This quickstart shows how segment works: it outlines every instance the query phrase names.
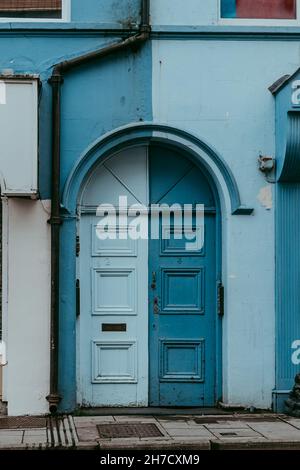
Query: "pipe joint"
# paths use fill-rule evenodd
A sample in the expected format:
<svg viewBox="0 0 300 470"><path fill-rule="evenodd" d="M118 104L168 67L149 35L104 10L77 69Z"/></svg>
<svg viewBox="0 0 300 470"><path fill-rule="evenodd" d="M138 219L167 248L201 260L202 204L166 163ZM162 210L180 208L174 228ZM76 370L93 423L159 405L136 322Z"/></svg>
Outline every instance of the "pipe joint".
<svg viewBox="0 0 300 470"><path fill-rule="evenodd" d="M142 24L139 29L141 34L142 35L146 35L146 39L149 39L151 31L151 27L150 24Z"/></svg>
<svg viewBox="0 0 300 470"><path fill-rule="evenodd" d="M59 85L63 84L64 80L63 76L61 74L60 69L55 68L53 71L52 76L49 78L48 83L50 83L52 85L59 84Z"/></svg>
<svg viewBox="0 0 300 470"><path fill-rule="evenodd" d="M58 226L62 225L63 221L61 217L59 216L52 216L48 221L49 224L52 225L60 225Z"/></svg>
<svg viewBox="0 0 300 470"><path fill-rule="evenodd" d="M145 30L143 33L142 31L137 35L133 36L127 40L128 47L134 52L137 52L142 44L146 42L149 38L150 37L150 33Z"/></svg>

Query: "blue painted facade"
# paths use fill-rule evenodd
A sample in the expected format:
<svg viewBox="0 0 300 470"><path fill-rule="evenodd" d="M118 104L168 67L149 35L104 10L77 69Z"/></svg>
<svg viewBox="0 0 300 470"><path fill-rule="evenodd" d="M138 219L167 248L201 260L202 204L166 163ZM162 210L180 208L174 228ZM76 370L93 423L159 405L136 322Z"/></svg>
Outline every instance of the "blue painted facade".
<svg viewBox="0 0 300 470"><path fill-rule="evenodd" d="M258 169L257 162L259 155L270 155L278 160L278 169L285 158L283 150L288 132L285 116L290 109L290 81L278 91L276 97L276 128L275 123L275 100L267 88L281 76L293 73L299 65L299 29L293 26L278 26L224 25L219 22L219 0L200 1L192 0L189 10L180 0L171 1L152 0L151 10L152 30L150 40L136 51L126 51L75 69L65 75L62 89L61 154L61 199L64 222L61 229L60 346L59 386L62 397L61 410L70 411L77 407L76 294L75 290L77 277L75 248L78 231L77 201L83 185L97 164L115 152L136 145L168 145L183 153L207 175L215 189L220 210L216 222L215 281L221 280L225 288L225 314L222 327L215 330L213 363L217 385L217 393L207 401L211 404L217 399L227 404L282 409L283 400L279 397L291 388L294 374L300 367L291 363L291 343L300 338L298 286L300 259L297 247L299 180L269 183ZM71 0L71 22L63 23L0 23L0 70L13 69L14 73L39 75L41 81L39 111L39 190L42 201L51 199L51 88L48 82L54 65L61 61L103 47L137 32L140 19L140 0L90 0L86 2ZM211 308L216 310L216 297L212 297Z"/></svg>
<svg viewBox="0 0 300 470"><path fill-rule="evenodd" d="M276 221L276 330L276 389L274 395L275 407L282 410L295 376L299 371L299 365L297 360L290 361L291 352L297 350L295 342L300 336L299 307L299 247L299 205L300 183L299 138L300 109L298 96L299 92L299 69L290 76L283 77L273 90L276 102L276 198L277 202Z"/></svg>
<svg viewBox="0 0 300 470"><path fill-rule="evenodd" d="M108 59L98 67L96 63L84 67L66 76L63 88L62 115L62 188L80 153L101 135L115 128L132 122L147 121L152 119L151 102L151 54L150 45L146 45L143 50L132 54L127 54ZM120 39L118 35L99 39L92 34L67 37L63 34L46 39L44 35L35 35L25 42L20 35L16 35L15 42L13 65L16 73L30 73L39 74L42 82L40 98L40 127L39 131L40 149L39 172L40 192L42 199L48 199L50 195L51 155L51 88L47 81L51 74L52 66L64 59L89 51L94 50ZM6 55L11 46L11 36L6 36L0 40L1 55L1 70L12 68L11 57ZM110 94L107 93L106 83L112 83ZM114 91L117 87L118 91L117 97Z"/></svg>

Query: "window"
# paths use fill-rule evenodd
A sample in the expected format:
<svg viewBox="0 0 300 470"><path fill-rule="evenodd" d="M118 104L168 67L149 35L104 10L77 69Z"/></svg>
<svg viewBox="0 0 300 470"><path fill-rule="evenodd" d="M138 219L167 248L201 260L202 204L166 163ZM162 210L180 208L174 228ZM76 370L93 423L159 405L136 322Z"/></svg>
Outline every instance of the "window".
<svg viewBox="0 0 300 470"><path fill-rule="evenodd" d="M0 21L36 21L67 20L67 11L69 8L70 0L0 0Z"/></svg>
<svg viewBox="0 0 300 470"><path fill-rule="evenodd" d="M262 20L297 20L297 8L298 0L221 0L221 19Z"/></svg>

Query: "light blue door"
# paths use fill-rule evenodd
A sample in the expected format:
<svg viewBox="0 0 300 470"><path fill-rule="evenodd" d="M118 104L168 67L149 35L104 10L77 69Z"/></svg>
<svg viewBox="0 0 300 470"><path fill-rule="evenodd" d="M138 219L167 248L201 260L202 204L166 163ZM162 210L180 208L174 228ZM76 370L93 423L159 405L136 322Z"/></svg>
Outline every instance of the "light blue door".
<svg viewBox="0 0 300 470"><path fill-rule="evenodd" d="M102 240L97 235L97 225L101 222L101 218L95 214L99 204L111 204L120 212L125 207L119 207L119 196L126 196L129 205L138 203L148 205L148 154L146 146L127 150L112 156L96 168L84 187L79 209L81 213L80 228L80 255L78 259L78 274L80 278L80 315L78 319L78 404L85 406L148 406L148 241L131 237L131 224L125 224L118 218L115 225L108 228L108 235L113 236Z"/></svg>
<svg viewBox="0 0 300 470"><path fill-rule="evenodd" d="M216 229L215 198L205 176L195 164L178 153L167 148L152 146L149 154L150 176L150 204L194 204L204 204L206 209L204 221L204 247L200 250L186 251L187 238L177 239L175 235L181 229L176 218L171 218L170 239L163 239L164 221L160 216L160 237L149 241L149 327L150 349L150 406L213 406L216 398L216 324L217 320L216 297L217 284L216 273Z"/></svg>

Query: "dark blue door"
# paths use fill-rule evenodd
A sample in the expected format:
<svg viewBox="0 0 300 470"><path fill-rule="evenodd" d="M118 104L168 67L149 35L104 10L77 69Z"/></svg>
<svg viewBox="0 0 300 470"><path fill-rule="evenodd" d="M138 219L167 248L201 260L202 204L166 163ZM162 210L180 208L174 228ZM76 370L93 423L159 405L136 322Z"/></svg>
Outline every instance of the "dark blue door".
<svg viewBox="0 0 300 470"><path fill-rule="evenodd" d="M178 219L172 216L169 230L169 239L164 239L165 221L160 215L160 239L150 239L149 254L149 296L150 368L150 406L213 406L216 398L215 388L216 383L216 324L217 320L216 303L216 231L215 198L206 177L193 162L176 151L161 147L151 146L149 152L150 178L150 204L194 204L204 204L206 209L204 221L204 246L200 249L186 250L187 239L176 236L182 228L178 226Z"/></svg>

